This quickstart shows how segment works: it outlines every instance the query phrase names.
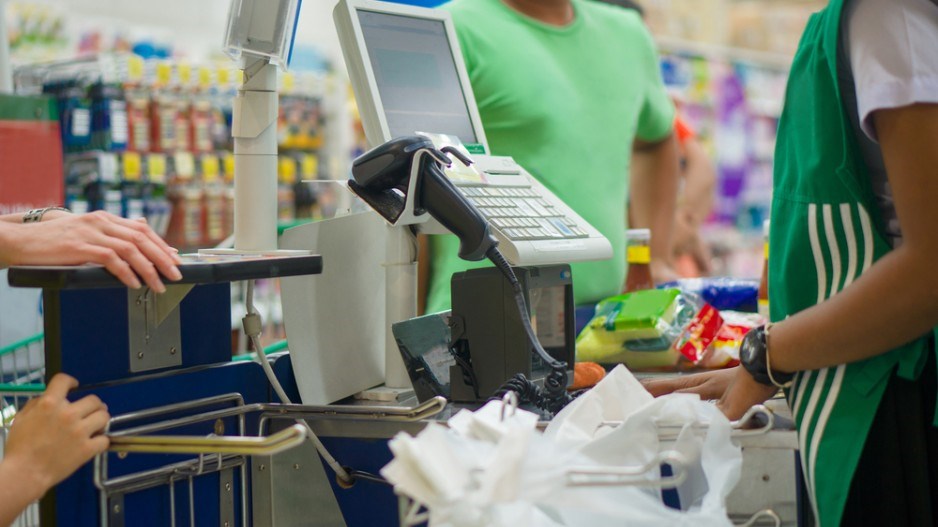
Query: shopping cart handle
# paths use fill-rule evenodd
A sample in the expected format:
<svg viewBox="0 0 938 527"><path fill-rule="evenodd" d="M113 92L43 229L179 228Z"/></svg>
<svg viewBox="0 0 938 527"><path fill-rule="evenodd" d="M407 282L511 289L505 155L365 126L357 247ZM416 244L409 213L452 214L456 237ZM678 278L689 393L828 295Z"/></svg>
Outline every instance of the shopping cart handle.
<svg viewBox="0 0 938 527"><path fill-rule="evenodd" d="M767 434L774 428L775 422L775 414L767 407L763 405L753 405L739 420L731 422L732 431L731 436L738 437Z"/></svg>
<svg viewBox="0 0 938 527"><path fill-rule="evenodd" d="M307 439L307 429L298 423L281 431L266 437L236 436L125 436L116 435L110 436L110 451L117 452L176 454L225 454L248 455L274 455L299 445Z"/></svg>

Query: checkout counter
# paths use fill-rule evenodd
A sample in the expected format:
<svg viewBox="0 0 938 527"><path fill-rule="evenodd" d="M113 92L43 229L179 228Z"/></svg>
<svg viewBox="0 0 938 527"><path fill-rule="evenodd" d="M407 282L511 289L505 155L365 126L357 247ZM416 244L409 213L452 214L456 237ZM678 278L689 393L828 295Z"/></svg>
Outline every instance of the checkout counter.
<svg viewBox="0 0 938 527"><path fill-rule="evenodd" d="M108 404L113 417L107 431L113 439L113 448L57 487L41 502L41 525L290 525L352 526L396 525L406 502L377 474L392 459L387 440L402 432L415 435L430 422L443 422L462 408L477 408L479 403L449 403L439 397L423 397L423 405L411 395L389 403L344 399L333 405L281 405L261 367L253 361L230 362L229 281L262 277L310 275L314 281L324 266L320 257L195 261L180 267L185 278L163 297L125 289L101 268L16 268L9 271L12 285L44 288L47 376L64 370L81 380L76 398L93 392ZM726 502L731 518L739 525L807 525L810 510L800 485L796 437L783 400L770 401L774 420L733 434L743 451L742 479ZM271 356L274 374L292 401L302 400L290 353ZM351 485L340 482L298 422L307 424L328 451L355 479ZM672 505L675 498L664 490L661 502Z"/></svg>
<svg viewBox="0 0 938 527"><path fill-rule="evenodd" d="M415 117L447 114L446 121L416 121L420 129L441 131L400 148L409 156L389 184L384 172L355 173L356 192L381 214L352 215L295 229L285 235L280 246L324 255L268 258L206 257L181 266L184 278L165 295L127 291L100 268L20 268L9 271L12 286L44 288L47 377L62 370L80 379L79 395L98 394L114 416L107 430L113 439L113 448L54 489L41 503L41 526L149 525L362 526L398 525L407 506L377 474L391 459L387 441L400 432L415 434L432 421L443 421L492 388L461 385L452 404L438 397L414 399L391 325L415 316L415 274L412 231L469 233L470 226L482 224L482 258L497 241L512 266L551 266L581 259L609 258L609 242L509 158L491 157L448 13L365 0L341 0L334 13L369 141L375 146L414 132ZM797 443L784 402L773 401L774 421L733 434L743 450L742 478L726 504L735 523L748 525L806 525L810 517L798 470ZM230 281L285 276L284 307L291 353L271 357L274 377L293 404L282 404L262 366L254 362L230 362ZM380 56L399 64L401 42L443 60L442 80L425 84L445 91L442 97L400 98L400 87L381 75ZM523 325L500 332L501 342L519 341L524 352L519 370L534 375L538 361L529 355ZM391 402L358 402L347 397L384 381L395 388ZM566 327L557 350L538 359L548 364L572 363L572 330ZM512 295L500 292L484 297L502 307L500 318L509 319ZM559 287L561 301L566 302L565 284L542 281L531 272L521 279L529 286ZM320 454L327 451L354 479L342 483ZM360 318L336 317L349 311L332 307L341 297ZM463 219L447 214L467 203L473 203ZM433 212L432 200L461 195ZM485 338L467 324L464 334L469 341ZM454 301L460 312L486 312ZM493 362L486 377L506 374ZM434 101L447 105L442 113L426 106ZM441 165L432 179L426 172L435 162ZM662 503L675 500L664 490ZM477 169L464 159L471 152ZM307 440L313 432L322 444Z"/></svg>

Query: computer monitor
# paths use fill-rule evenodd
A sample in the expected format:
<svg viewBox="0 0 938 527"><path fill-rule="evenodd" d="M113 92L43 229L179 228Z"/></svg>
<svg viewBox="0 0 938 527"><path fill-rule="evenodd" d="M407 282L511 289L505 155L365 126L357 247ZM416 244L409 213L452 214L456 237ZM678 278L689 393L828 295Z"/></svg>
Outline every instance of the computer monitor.
<svg viewBox="0 0 938 527"><path fill-rule="evenodd" d="M334 10L334 18L369 146L375 146L396 137L420 132L456 135L472 154L488 154L489 150L450 14L443 10L421 8L371 0L341 0Z"/></svg>

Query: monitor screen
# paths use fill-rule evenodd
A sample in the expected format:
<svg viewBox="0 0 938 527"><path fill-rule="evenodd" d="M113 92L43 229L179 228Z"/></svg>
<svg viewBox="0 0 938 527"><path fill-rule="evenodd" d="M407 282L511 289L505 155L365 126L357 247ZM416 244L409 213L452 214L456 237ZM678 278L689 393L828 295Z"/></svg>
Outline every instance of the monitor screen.
<svg viewBox="0 0 938 527"><path fill-rule="evenodd" d="M368 55L391 136L411 135L417 132L443 133L457 136L464 143L473 144L478 142L443 21L360 10L358 16Z"/></svg>

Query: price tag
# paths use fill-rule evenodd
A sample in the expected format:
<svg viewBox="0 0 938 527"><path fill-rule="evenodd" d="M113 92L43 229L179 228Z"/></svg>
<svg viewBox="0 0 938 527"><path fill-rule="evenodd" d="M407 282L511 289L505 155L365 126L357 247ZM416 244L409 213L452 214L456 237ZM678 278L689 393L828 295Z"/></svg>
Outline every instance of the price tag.
<svg viewBox="0 0 938 527"><path fill-rule="evenodd" d="M224 173L225 179L229 182L234 180L235 164L235 160L233 155L230 152L223 154L222 162Z"/></svg>
<svg viewBox="0 0 938 527"><path fill-rule="evenodd" d="M188 152L179 152L174 155L175 170L178 177L185 179L189 179L195 176L195 162L192 154Z"/></svg>
<svg viewBox="0 0 938 527"><path fill-rule="evenodd" d="M192 77L192 68L190 64L184 63L179 63L177 66L177 72L179 83L183 86L187 86L191 85Z"/></svg>
<svg viewBox="0 0 938 527"><path fill-rule="evenodd" d="M212 69L207 67L203 66L198 69L198 80L200 88L206 90L210 88L212 84Z"/></svg>
<svg viewBox="0 0 938 527"><path fill-rule="evenodd" d="M319 164L318 156L310 154L303 155L301 169L303 180L310 180L317 179L318 175L318 162Z"/></svg>
<svg viewBox="0 0 938 527"><path fill-rule="evenodd" d="M206 155L201 158L202 166L202 177L204 182L209 183L218 180L220 173L220 163L218 157L214 155Z"/></svg>
<svg viewBox="0 0 938 527"><path fill-rule="evenodd" d="M149 181L153 183L165 183L167 170L166 157L162 154L150 154L147 159Z"/></svg>
<svg viewBox="0 0 938 527"><path fill-rule="evenodd" d="M225 88L230 84L231 80L231 72L229 68L225 66L221 66L216 70L216 74L219 87Z"/></svg>
<svg viewBox="0 0 938 527"><path fill-rule="evenodd" d="M156 75L157 83L163 85L167 85L171 82L172 78L172 65L167 62L159 62L156 67Z"/></svg>
<svg viewBox="0 0 938 527"><path fill-rule="evenodd" d="M123 179L126 181L139 181L142 176L142 160L140 154L133 152L125 152L122 157L122 167Z"/></svg>
<svg viewBox="0 0 938 527"><path fill-rule="evenodd" d="M297 165L294 159L287 157L281 157L279 163L279 178L282 183L287 184L295 183L296 179Z"/></svg>
<svg viewBox="0 0 938 527"><path fill-rule="evenodd" d="M128 57L127 67L128 73L128 80L135 83L139 82L143 80L145 68L144 67L144 60L140 57L136 55L132 55Z"/></svg>

